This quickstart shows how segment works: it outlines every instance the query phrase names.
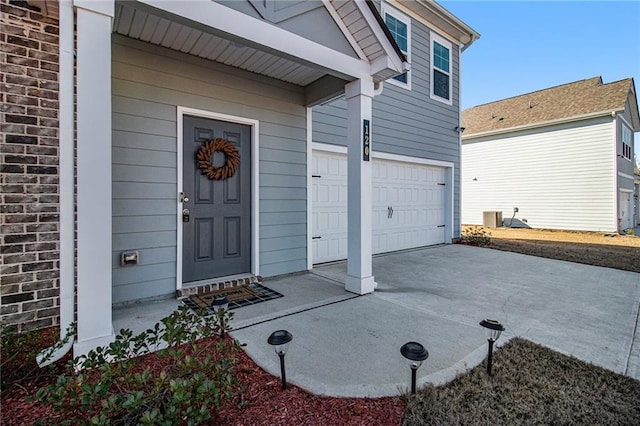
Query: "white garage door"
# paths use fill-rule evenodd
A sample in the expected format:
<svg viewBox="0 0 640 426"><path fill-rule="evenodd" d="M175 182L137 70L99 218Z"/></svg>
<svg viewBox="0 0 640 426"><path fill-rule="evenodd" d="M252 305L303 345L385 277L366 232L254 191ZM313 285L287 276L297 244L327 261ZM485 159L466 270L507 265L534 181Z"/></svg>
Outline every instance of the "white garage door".
<svg viewBox="0 0 640 426"><path fill-rule="evenodd" d="M445 169L440 167L378 159L373 159L373 254L444 243L445 241ZM312 169L312 226L313 264L343 259L347 258L347 164L346 155L342 154L314 151Z"/></svg>

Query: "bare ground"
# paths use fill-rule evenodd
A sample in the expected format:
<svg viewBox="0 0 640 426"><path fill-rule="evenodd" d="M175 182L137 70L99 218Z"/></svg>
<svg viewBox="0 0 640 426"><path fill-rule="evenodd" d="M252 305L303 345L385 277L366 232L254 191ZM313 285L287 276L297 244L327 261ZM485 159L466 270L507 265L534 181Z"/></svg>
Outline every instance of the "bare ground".
<svg viewBox="0 0 640 426"><path fill-rule="evenodd" d="M500 250L515 252L542 257L636 272L640 273L640 237L636 236L597 232L569 231L520 228L487 228L463 225L463 234L476 229L481 229L489 233L491 241L487 247Z"/></svg>

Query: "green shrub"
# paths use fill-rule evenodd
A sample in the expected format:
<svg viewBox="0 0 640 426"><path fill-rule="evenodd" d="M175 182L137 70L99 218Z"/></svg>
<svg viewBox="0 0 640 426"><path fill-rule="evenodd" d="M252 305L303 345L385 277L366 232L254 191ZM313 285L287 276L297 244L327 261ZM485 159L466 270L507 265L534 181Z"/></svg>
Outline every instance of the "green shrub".
<svg viewBox="0 0 640 426"><path fill-rule="evenodd" d="M130 330L122 329L112 343L105 347L100 347L68 363L66 374L59 377L57 383L41 389L35 395L39 402L52 405L59 413L55 423L66 422L77 423L79 412L91 424L194 424L211 419L211 413L225 401L231 400L239 389L231 367L236 363L235 352L240 345L231 340L215 338L223 328L227 329L232 313L223 311L211 316L200 316L184 306L151 328L135 336Z"/></svg>
<svg viewBox="0 0 640 426"><path fill-rule="evenodd" d="M626 230L625 228L623 232L627 235L630 235L635 236L636 234L635 230L632 228L627 228Z"/></svg>
<svg viewBox="0 0 640 426"><path fill-rule="evenodd" d="M472 227L465 231L462 235L462 243L477 246L484 246L490 244L491 240L491 234L483 228L479 227Z"/></svg>

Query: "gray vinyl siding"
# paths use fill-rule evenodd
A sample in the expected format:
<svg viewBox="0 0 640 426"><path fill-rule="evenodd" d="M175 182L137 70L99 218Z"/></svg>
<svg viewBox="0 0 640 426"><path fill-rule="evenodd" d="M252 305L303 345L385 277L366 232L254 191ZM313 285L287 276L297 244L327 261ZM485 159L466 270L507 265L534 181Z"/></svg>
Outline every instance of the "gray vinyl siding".
<svg viewBox="0 0 640 426"><path fill-rule="evenodd" d="M618 172L631 176L634 174L634 145L635 134L631 126L632 121L628 109L619 114L616 123L616 150L618 155L617 160ZM622 126L624 125L631 130L631 160L627 159L623 157L622 142ZM619 185L619 189L633 190L633 179L625 179L620 176Z"/></svg>
<svg viewBox="0 0 640 426"><path fill-rule="evenodd" d="M177 197L177 106L187 107L259 120L260 194L259 206L260 212L260 275L268 276L306 270L306 111L303 106L304 90L288 84L166 49L114 35L112 56L113 162L113 303L119 303L174 294L176 289ZM134 250L140 253L140 265L121 268L119 261L121 252Z"/></svg>
<svg viewBox="0 0 640 426"><path fill-rule="evenodd" d="M410 90L385 82L382 94L374 98L373 105L371 129L372 133L372 150L413 157L450 162L454 164L454 236L459 236L460 213L460 146L458 133L453 130L459 123L459 52L454 42L452 50L452 106L430 98L430 29L413 19L411 25L411 65L412 81ZM313 111L313 142L346 146L346 100L340 99L327 104L315 107Z"/></svg>

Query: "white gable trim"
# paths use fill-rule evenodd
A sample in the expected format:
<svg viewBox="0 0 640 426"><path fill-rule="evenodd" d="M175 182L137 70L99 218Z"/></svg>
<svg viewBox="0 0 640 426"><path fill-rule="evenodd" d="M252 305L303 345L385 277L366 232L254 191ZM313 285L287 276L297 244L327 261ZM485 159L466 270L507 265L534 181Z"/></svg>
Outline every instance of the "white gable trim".
<svg viewBox="0 0 640 426"><path fill-rule="evenodd" d="M264 47L269 50L280 52L287 56L297 58L320 67L334 75L359 79L371 76L371 65L366 61L356 59L344 54L263 21L254 18L225 6L209 0L201 1L170 2L159 0L140 0L140 2L157 9L179 16L208 27L216 29Z"/></svg>
<svg viewBox="0 0 640 426"><path fill-rule="evenodd" d="M390 65L399 72L409 71L410 69L408 62L404 62L398 55L394 47L384 31L380 26L376 18L364 0L355 0L356 5L367 22L379 43L380 43L389 59L385 64L386 66ZM373 73L380 71L376 69Z"/></svg>
<svg viewBox="0 0 640 426"><path fill-rule="evenodd" d="M335 22L338 26L345 37L358 56L362 60L367 60L366 55L357 42L343 21L338 14L338 13L329 0L321 0L329 13Z"/></svg>

